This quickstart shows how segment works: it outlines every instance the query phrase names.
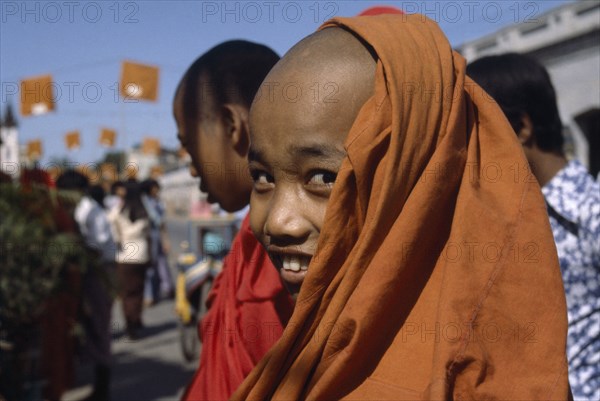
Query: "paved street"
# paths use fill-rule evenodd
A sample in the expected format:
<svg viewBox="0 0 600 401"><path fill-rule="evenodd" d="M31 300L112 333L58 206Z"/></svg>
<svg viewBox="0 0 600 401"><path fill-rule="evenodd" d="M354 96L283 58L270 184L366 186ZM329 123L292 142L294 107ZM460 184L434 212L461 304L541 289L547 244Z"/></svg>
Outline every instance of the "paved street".
<svg viewBox="0 0 600 401"><path fill-rule="evenodd" d="M172 301L164 301L159 304L144 311L144 322L146 327L141 331L141 339L134 341L129 341L123 334L123 321L119 303L115 304L113 320L114 324L113 339L113 363L111 389L112 400L116 401L159 400L178 400L185 386L191 378L195 370L197 360L190 363L185 362L180 350L177 326ZM76 387L63 397L64 401L79 401L90 393L93 376L92 366L87 363L79 363Z"/></svg>
<svg viewBox="0 0 600 401"><path fill-rule="evenodd" d="M179 335L173 300L167 300L144 310L143 320L146 327L141 331L141 339L131 342L123 335L124 325L120 303L116 301L113 310L113 362L111 388L111 400L117 401L179 400L185 386L191 378L196 368L198 360L189 363L185 362L180 349ZM92 390L93 369L90 363L77 362L77 375L75 387L63 396L63 401L78 401L86 397ZM179 249L178 245L185 237L186 224L183 220L169 221L168 226L173 248L172 260L175 258ZM173 268L173 276L175 279L175 272Z"/></svg>

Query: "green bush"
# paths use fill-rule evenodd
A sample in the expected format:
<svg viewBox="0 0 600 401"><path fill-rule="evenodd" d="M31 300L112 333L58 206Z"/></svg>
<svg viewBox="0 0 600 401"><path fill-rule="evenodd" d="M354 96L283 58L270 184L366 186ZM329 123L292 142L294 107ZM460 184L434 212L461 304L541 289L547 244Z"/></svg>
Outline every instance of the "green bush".
<svg viewBox="0 0 600 401"><path fill-rule="evenodd" d="M59 290L67 289L66 276L66 268L86 269L93 260L76 233L60 232L57 217L57 193L42 186L35 186L31 188L22 188L14 184L0 184L0 328L9 332L21 326L29 325L35 322L43 312L46 299Z"/></svg>

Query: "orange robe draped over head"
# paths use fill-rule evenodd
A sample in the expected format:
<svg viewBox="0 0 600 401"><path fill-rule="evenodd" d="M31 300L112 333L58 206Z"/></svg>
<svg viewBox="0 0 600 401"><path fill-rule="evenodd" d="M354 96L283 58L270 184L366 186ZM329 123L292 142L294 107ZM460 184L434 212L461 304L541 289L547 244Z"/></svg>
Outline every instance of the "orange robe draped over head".
<svg viewBox="0 0 600 401"><path fill-rule="evenodd" d="M279 342L273 347L231 398L235 400L339 400L566 400L568 390L565 350L567 317L558 260L540 189L532 175L515 135L496 103L465 75L465 59L454 51L436 23L417 14L400 16L389 15L332 19L321 28L344 27L372 46L377 56L375 93L360 110L345 143L347 153L331 195L318 247L300 291L294 313Z"/></svg>
<svg viewBox="0 0 600 401"><path fill-rule="evenodd" d="M199 328L202 346L199 368L182 399L188 401L220 401L227 400L257 363L279 338L292 312L293 302L289 294L283 287L276 268L272 265L264 249L256 239L250 229L247 215L239 232L234 239L230 252L224 260L223 270L217 278L209 296L209 310L202 320Z"/></svg>

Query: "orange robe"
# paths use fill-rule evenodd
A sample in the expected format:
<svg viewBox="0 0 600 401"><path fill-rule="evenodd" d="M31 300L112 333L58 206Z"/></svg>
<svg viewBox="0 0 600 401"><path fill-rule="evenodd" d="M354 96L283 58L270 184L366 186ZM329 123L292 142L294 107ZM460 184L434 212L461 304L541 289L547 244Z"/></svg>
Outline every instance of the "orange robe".
<svg viewBox="0 0 600 401"><path fill-rule="evenodd" d="M200 325L200 337L203 342L199 368L183 397L187 401L216 401L227 400L257 363L279 338L291 314L293 307L293 301L282 285L277 270L271 263L264 249L257 241L250 229L247 215L239 232L234 239L229 255L224 260L223 270L217 278L208 299L209 310Z"/></svg>
<svg viewBox="0 0 600 401"><path fill-rule="evenodd" d="M233 395L232 400L565 400L568 396L567 363L565 353L567 321L564 293L557 257L541 191L536 181L515 174L515 169L526 170L527 161L513 131L495 102L465 75L465 59L453 50L438 26L424 16L415 14L332 19L321 28L344 27L373 47L377 63L374 94L361 109L347 137L346 153L330 198L318 246L297 299L296 308L279 342L274 346Z"/></svg>

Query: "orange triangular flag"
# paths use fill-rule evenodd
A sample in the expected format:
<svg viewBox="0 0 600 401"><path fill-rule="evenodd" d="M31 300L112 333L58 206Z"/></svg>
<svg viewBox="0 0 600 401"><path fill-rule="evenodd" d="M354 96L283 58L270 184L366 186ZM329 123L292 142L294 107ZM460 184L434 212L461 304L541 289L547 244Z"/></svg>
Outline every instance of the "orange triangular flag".
<svg viewBox="0 0 600 401"><path fill-rule="evenodd" d="M141 150L143 154L155 155L159 155L160 151L160 142L157 138L145 137L142 143L142 145Z"/></svg>
<svg viewBox="0 0 600 401"><path fill-rule="evenodd" d="M71 150L74 149L78 149L80 146L80 135L78 131L73 131L66 134L65 135L65 141L67 149Z"/></svg>
<svg viewBox="0 0 600 401"><path fill-rule="evenodd" d="M115 145L116 137L116 132L113 130L105 128L103 128L100 135L99 142L102 146L111 147Z"/></svg>
<svg viewBox="0 0 600 401"><path fill-rule="evenodd" d="M32 140L28 142L27 143L27 149L26 153L29 160L39 160L41 157L43 153L41 140L37 139L38 140Z"/></svg>
<svg viewBox="0 0 600 401"><path fill-rule="evenodd" d="M121 95L126 99L139 99L151 101L157 101L158 87L159 68L154 66L146 65L132 62L124 61L122 65L120 88Z"/></svg>
<svg viewBox="0 0 600 401"><path fill-rule="evenodd" d="M54 84L51 75L46 75L42 76L34 77L22 81L20 86L21 112L22 116L39 115L44 114L55 109L55 105Z"/></svg>

